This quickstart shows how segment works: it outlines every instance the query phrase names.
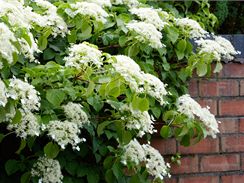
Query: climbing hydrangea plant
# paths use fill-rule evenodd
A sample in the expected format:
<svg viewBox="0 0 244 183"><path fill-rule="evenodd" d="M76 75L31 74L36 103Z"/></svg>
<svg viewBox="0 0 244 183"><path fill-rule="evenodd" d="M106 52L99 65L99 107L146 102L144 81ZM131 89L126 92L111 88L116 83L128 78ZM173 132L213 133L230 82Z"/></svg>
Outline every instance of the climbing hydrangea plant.
<svg viewBox="0 0 244 183"><path fill-rule="evenodd" d="M211 63L217 63L214 72L219 72L222 68L221 59L231 60L238 53L228 41L223 38L207 32L197 21L187 17L182 17L179 13L143 0L61 0L57 1L35 0L0 0L0 143L1 147L6 148L5 160L1 160L1 171L0 182L22 182L54 183L85 182L93 183L100 182L117 183L134 182L162 182L166 177L170 177L170 164L163 159L158 150L150 146L150 140L157 131L154 123L161 123L162 127L160 133L163 138L176 138L183 146L188 146L199 141L209 135L215 138L218 133L218 123L207 107L203 108L187 94L187 81L195 70L200 77L211 73ZM7 143L14 147L10 149L2 146Z"/></svg>

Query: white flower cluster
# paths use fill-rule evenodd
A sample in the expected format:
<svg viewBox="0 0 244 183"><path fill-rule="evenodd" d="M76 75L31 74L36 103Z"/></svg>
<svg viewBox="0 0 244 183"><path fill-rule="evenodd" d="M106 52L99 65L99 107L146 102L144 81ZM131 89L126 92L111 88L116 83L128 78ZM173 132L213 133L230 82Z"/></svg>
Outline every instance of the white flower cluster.
<svg viewBox="0 0 244 183"><path fill-rule="evenodd" d="M206 31L200 26L198 22L192 19L186 18L179 18L175 19L175 21L176 25L183 29L184 30L188 30L189 32L190 39L191 38L198 38L205 37L207 33L207 31Z"/></svg>
<svg viewBox="0 0 244 183"><path fill-rule="evenodd" d="M18 27L25 28L29 30L31 27L30 21L34 14L33 13L31 8L30 7L26 7L22 4L24 3L17 0L0 0L0 5L1 3L0 10L0 17L6 16L10 25L14 27Z"/></svg>
<svg viewBox="0 0 244 183"><path fill-rule="evenodd" d="M38 96L39 94L35 89L33 86L28 83L16 78L12 78L14 79L10 79L10 82L8 91L7 96L15 100L20 100L21 104L21 108L25 111L31 111L38 110L40 106L40 97Z"/></svg>
<svg viewBox="0 0 244 183"><path fill-rule="evenodd" d="M122 5L122 4L126 5L131 8L139 6L140 4L138 0L111 0L111 3L115 5Z"/></svg>
<svg viewBox="0 0 244 183"><path fill-rule="evenodd" d="M34 52L40 52L37 45L36 41L33 36L30 30L33 29L35 24L41 27L48 27L52 28L52 33L55 37L60 33L63 37L68 31L67 26L61 17L57 15L57 8L53 5L47 1L41 0L35 0L36 4L41 7L45 9L43 15L41 15L33 11L31 7L24 5L24 1L12 0L0 0L0 20L2 17L6 17L9 24L10 24L11 30L3 23L1 23L0 28L0 48L2 56L11 64L13 63L13 53L21 53L27 57L32 62L38 62L34 57ZM25 37L19 37L18 38L14 36L14 32L20 30L18 29L22 29L27 32ZM20 50L17 50L15 46L11 42L18 42L21 46Z"/></svg>
<svg viewBox="0 0 244 183"><path fill-rule="evenodd" d="M153 97L160 102L162 106L165 102L164 97L167 93L166 89L165 88L166 85L156 77L150 74L146 74L142 71L137 63L129 57L121 55L117 55L118 56L115 56L117 62L112 64L116 71L116 72L120 73L129 85L131 89L138 93L145 93Z"/></svg>
<svg viewBox="0 0 244 183"><path fill-rule="evenodd" d="M161 31L164 27L164 26L169 23L163 21L160 17L158 11L160 11L152 8L132 8L130 11L131 13L136 15L143 21L147 23L153 24L157 29Z"/></svg>
<svg viewBox="0 0 244 183"><path fill-rule="evenodd" d="M9 1L7 0L0 0L0 18L6 16L9 23L13 31L12 33L10 29L4 33L6 37L4 42L7 42L7 40L11 40L16 42L18 41L21 46L21 50L19 50L20 52L32 61L33 61L37 62L34 57L34 53L36 52L40 52L32 34L31 35L30 30L32 27L31 23L35 16L35 14L30 7L26 7L20 2L16 0ZM26 29L24 30L27 31L27 35L29 38L28 42L26 38L17 38L15 37L13 32L17 31L18 28ZM9 41L8 46L1 46L1 50L4 50L9 48L9 51L5 53L18 53L18 52L13 45L11 47L11 41L10 43ZM11 56L7 59L4 57L11 64L13 60L12 55L9 55ZM8 37L11 36L11 39Z"/></svg>
<svg viewBox="0 0 244 183"><path fill-rule="evenodd" d="M93 19L94 19L99 22L106 23L107 19L105 19L109 16L108 14L102 7L95 3L85 2L78 2L74 4L69 5L71 6L71 10L70 8L68 8L65 10L66 14L72 18L73 18L78 14L83 15L81 16L89 17Z"/></svg>
<svg viewBox="0 0 244 183"><path fill-rule="evenodd" d="M216 120L214 115L210 113L209 108L203 108L193 99L187 94L184 95L178 98L177 105L178 110L179 112L184 114L190 118L195 119L195 117L201 121L203 123L207 130L207 135L209 135L213 137L214 138L216 138L216 134L219 133L218 127L218 123Z"/></svg>
<svg viewBox="0 0 244 183"><path fill-rule="evenodd" d="M71 102L69 102L69 103L63 106L64 112L66 116L66 118L72 122L77 124L81 129L84 125L89 123L88 117L87 115L82 108L83 108L82 105Z"/></svg>
<svg viewBox="0 0 244 183"><path fill-rule="evenodd" d="M147 144L142 145L142 146L144 150L145 156L146 168L149 174L150 174L156 178L156 179L158 178L162 180L163 178L167 176L170 177L170 175L168 172L170 165L164 161L163 157L161 155L158 150L155 149L148 144Z"/></svg>
<svg viewBox="0 0 244 183"><path fill-rule="evenodd" d="M141 137L147 133L152 134L156 132L153 125L154 122L152 121L154 120L152 116L151 117L147 111L142 112L138 110L134 110L131 105L124 104L120 109L120 112L122 112L124 116L121 119L125 121L126 123L126 128L130 129L131 130L137 130L138 132L137 136L140 137Z"/></svg>
<svg viewBox="0 0 244 183"><path fill-rule="evenodd" d="M17 41L14 35L14 34L4 23L0 23L0 53L2 57L3 58L8 61L9 64L11 65L13 63L14 59L13 57L14 53L18 53L18 51L14 45L11 43ZM2 63L0 63L0 70L3 67Z"/></svg>
<svg viewBox="0 0 244 183"><path fill-rule="evenodd" d="M82 0L84 1L97 4L102 7L111 7L112 5L110 0Z"/></svg>
<svg viewBox="0 0 244 183"><path fill-rule="evenodd" d="M165 45L164 46L161 42L162 37L162 33L158 31L154 25L149 23L143 22L137 22L133 21L129 23L126 26L130 32L131 32L135 39L142 43L149 44L151 47L156 49L164 47Z"/></svg>
<svg viewBox="0 0 244 183"><path fill-rule="evenodd" d="M72 45L69 49L69 56L68 56L64 58L65 62L65 66L76 67L74 68L79 68L82 66L92 66L94 65L100 68L103 63L102 62L102 58L101 60L102 53L93 45L86 42L82 42L84 43Z"/></svg>
<svg viewBox="0 0 244 183"><path fill-rule="evenodd" d="M36 23L38 25L42 27L51 27L52 29L52 34L55 38L57 35L61 35L63 37L68 33L68 29L66 24L62 18L57 14L57 8L53 4L46 0L34 0L37 6L41 7L44 10L41 15L37 14L34 15L32 21Z"/></svg>
<svg viewBox="0 0 244 183"><path fill-rule="evenodd" d="M144 86L145 92L146 90L148 94L153 97L160 102L161 106L162 105L166 102L165 101L163 97L164 96L168 93L165 88L166 86L160 79L151 74L143 74L144 84L145 82Z"/></svg>
<svg viewBox="0 0 244 183"><path fill-rule="evenodd" d="M158 151L152 147L148 144L140 145L138 141L134 139L128 144L123 147L124 151L124 153L121 158L121 162L126 165L132 163L136 165L136 166L141 165L145 165L147 172L151 175L156 179L158 178L162 181L166 176L170 177L170 175L168 172L170 167L168 163L165 163L164 159L163 158Z"/></svg>
<svg viewBox="0 0 244 183"><path fill-rule="evenodd" d="M3 81L0 79L0 106L6 107L4 106L6 105L8 101L7 100L7 95L6 94L7 90L5 85Z"/></svg>
<svg viewBox="0 0 244 183"><path fill-rule="evenodd" d="M241 52L236 51L232 44L226 39L220 36L214 36L214 38L213 40L207 39L201 39L196 41L199 47L199 53L206 53L211 54L213 55L215 60L217 61L221 61L221 59L229 60L233 60L234 59L233 55L236 55L240 53Z"/></svg>
<svg viewBox="0 0 244 183"><path fill-rule="evenodd" d="M46 157L39 157L37 161L33 166L31 172L31 176L33 177L37 177L39 178L39 182L44 183L62 183L63 176L61 171L61 167L58 161L56 160L50 159Z"/></svg>
<svg viewBox="0 0 244 183"><path fill-rule="evenodd" d="M8 130L14 130L17 136L19 136L21 138L26 139L28 135L29 136L39 136L40 132L40 126L37 119L33 113L29 111L25 111L20 109L21 115L21 122L17 123L9 123L9 125L7 127Z"/></svg>
<svg viewBox="0 0 244 183"><path fill-rule="evenodd" d="M83 138L79 138L80 130L77 124L66 120L65 121L53 120L54 121L50 121L46 126L45 124L44 129L46 128L48 132L48 136L50 136L53 140L59 144L62 149L66 149L64 148L69 144L71 144L72 148L77 150L78 152L80 149L78 145L81 142L83 142L87 140Z"/></svg>

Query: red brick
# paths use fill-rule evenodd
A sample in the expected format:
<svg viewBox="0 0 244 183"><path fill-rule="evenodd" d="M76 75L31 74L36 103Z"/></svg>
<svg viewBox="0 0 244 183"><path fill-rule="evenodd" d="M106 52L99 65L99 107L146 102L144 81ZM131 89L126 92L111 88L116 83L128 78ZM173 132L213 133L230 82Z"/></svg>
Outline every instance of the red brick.
<svg viewBox="0 0 244 183"><path fill-rule="evenodd" d="M217 139L208 138L206 139L205 139L196 144L189 147L179 146L179 152L182 154L193 154L210 153L219 152L219 139L215 138Z"/></svg>
<svg viewBox="0 0 244 183"><path fill-rule="evenodd" d="M222 151L225 152L244 152L244 136L237 136L239 135L232 136L234 135L231 136L221 137Z"/></svg>
<svg viewBox="0 0 244 183"><path fill-rule="evenodd" d="M244 77L244 64L234 63L229 63L224 65L222 66L224 66L222 71L220 72L219 76L222 77L237 78Z"/></svg>
<svg viewBox="0 0 244 183"><path fill-rule="evenodd" d="M197 97L198 95L198 81L196 79L192 79L189 83L189 94L193 97Z"/></svg>
<svg viewBox="0 0 244 183"><path fill-rule="evenodd" d="M213 176L198 176L194 177L183 177L179 179L179 183L218 183L219 181L219 177Z"/></svg>
<svg viewBox="0 0 244 183"><path fill-rule="evenodd" d="M202 157L200 165L201 172L219 172L224 171L239 170L240 168L240 158L239 154L230 154L226 155L214 155L206 156Z"/></svg>
<svg viewBox="0 0 244 183"><path fill-rule="evenodd" d="M172 178L168 179L169 178L165 179L164 178L164 183L177 183L177 179L176 178Z"/></svg>
<svg viewBox="0 0 244 183"><path fill-rule="evenodd" d="M214 114L215 115L217 115L217 101L213 99L199 99L197 100L202 107L204 107L209 106L210 108L210 112Z"/></svg>
<svg viewBox="0 0 244 183"><path fill-rule="evenodd" d="M239 116L244 115L244 99L231 99L227 100L223 100L219 101L219 115L223 116L227 115L228 116Z"/></svg>
<svg viewBox="0 0 244 183"><path fill-rule="evenodd" d="M239 85L238 81L234 80L227 80L215 81L201 80L199 83L199 95L204 97L205 96L238 96L239 94Z"/></svg>
<svg viewBox="0 0 244 183"><path fill-rule="evenodd" d="M241 167L242 165L241 169L244 170L244 154L242 154L241 157Z"/></svg>
<svg viewBox="0 0 244 183"><path fill-rule="evenodd" d="M198 156L187 156L189 157L185 157L181 158L181 164L180 166L175 164L172 164L171 167L171 173L174 174L190 173L194 173L199 172L198 165Z"/></svg>
<svg viewBox="0 0 244 183"><path fill-rule="evenodd" d="M221 179L222 179L222 183L243 183L244 181L244 175L230 175L226 176L222 176Z"/></svg>
<svg viewBox="0 0 244 183"><path fill-rule="evenodd" d="M159 150L159 151L162 155L167 154L167 155L170 154L175 154L176 152L176 140L174 139L167 139L167 140L160 138L153 138L151 142L151 145L158 150Z"/></svg>
<svg viewBox="0 0 244 183"><path fill-rule="evenodd" d="M244 118L241 118L240 120L240 124L239 131L243 133L244 133Z"/></svg>
<svg viewBox="0 0 244 183"><path fill-rule="evenodd" d="M243 96L244 94L244 80L241 80L240 83L240 95Z"/></svg>
<svg viewBox="0 0 244 183"><path fill-rule="evenodd" d="M229 133L234 133L238 132L238 119L236 118L219 118L221 119L217 119L221 122L219 125L219 129L222 134Z"/></svg>

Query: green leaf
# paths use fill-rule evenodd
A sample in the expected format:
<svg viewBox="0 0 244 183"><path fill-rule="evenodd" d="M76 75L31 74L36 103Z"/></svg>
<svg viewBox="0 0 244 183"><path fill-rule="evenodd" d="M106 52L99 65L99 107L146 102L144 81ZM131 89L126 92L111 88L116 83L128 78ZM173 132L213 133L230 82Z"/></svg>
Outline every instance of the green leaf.
<svg viewBox="0 0 244 183"><path fill-rule="evenodd" d="M88 22L82 21L83 22L79 22L82 24L81 29L81 33L78 33L77 36L79 40L84 40L88 39L92 36L91 32L92 34L92 28L89 24Z"/></svg>
<svg viewBox="0 0 244 183"><path fill-rule="evenodd" d="M103 106L104 105L99 96L92 96L88 98L87 101L97 112L101 110Z"/></svg>
<svg viewBox="0 0 244 183"><path fill-rule="evenodd" d="M222 62L217 62L217 63L213 72L216 73L220 72L221 71L223 67L221 63Z"/></svg>
<svg viewBox="0 0 244 183"><path fill-rule="evenodd" d="M104 128L114 122L115 121L106 121L98 125L97 130L97 132L98 136L99 136L104 133Z"/></svg>
<svg viewBox="0 0 244 183"><path fill-rule="evenodd" d="M181 145L185 146L189 146L190 144L190 136L188 135L184 135L180 142Z"/></svg>
<svg viewBox="0 0 244 183"><path fill-rule="evenodd" d="M56 54L52 49L48 48L43 52L43 59L46 60L50 60L54 58Z"/></svg>
<svg viewBox="0 0 244 183"><path fill-rule="evenodd" d="M22 118L22 116L21 112L17 109L14 117L12 120L12 122L13 124L20 123Z"/></svg>
<svg viewBox="0 0 244 183"><path fill-rule="evenodd" d="M52 104L53 104L53 105L58 107L62 103L65 98L65 94L62 90L56 89L49 89L51 90L47 90L46 95L47 100Z"/></svg>
<svg viewBox="0 0 244 183"><path fill-rule="evenodd" d="M107 183L114 183L115 177L113 173L112 169L110 169L106 171L105 175L105 179Z"/></svg>
<svg viewBox="0 0 244 183"><path fill-rule="evenodd" d="M26 140L22 139L21 142L21 143L18 150L15 152L18 154L20 154L22 150L26 147Z"/></svg>
<svg viewBox="0 0 244 183"><path fill-rule="evenodd" d="M111 166L112 168L113 162L114 157L110 156L109 156L107 157L106 158L103 163L103 167L106 169L109 169Z"/></svg>
<svg viewBox="0 0 244 183"><path fill-rule="evenodd" d="M140 52L140 48L138 44L134 44L128 47L128 56L131 57L135 56Z"/></svg>
<svg viewBox="0 0 244 183"><path fill-rule="evenodd" d="M146 98L141 98L137 96L134 96L132 102L132 107L135 109L139 110L143 112L144 111L148 111L149 109L149 100Z"/></svg>
<svg viewBox="0 0 244 183"><path fill-rule="evenodd" d="M92 81L90 81L87 89L85 95L86 97L90 96L93 92L95 88L95 83Z"/></svg>
<svg viewBox="0 0 244 183"><path fill-rule="evenodd" d="M160 135L164 138L169 138L171 135L171 128L169 126L165 125L161 128L160 133Z"/></svg>
<svg viewBox="0 0 244 183"><path fill-rule="evenodd" d="M50 158L54 159L58 154L60 150L58 145L55 143L49 142L49 143L45 145L44 149L44 153L46 154L48 158Z"/></svg>
<svg viewBox="0 0 244 183"><path fill-rule="evenodd" d="M173 26L167 26L165 30L166 30L167 34L167 38L174 44L178 38L179 37L179 33L178 29Z"/></svg>
<svg viewBox="0 0 244 183"><path fill-rule="evenodd" d="M114 163L112 167L113 174L114 174L117 179L119 179L123 176L122 169L122 168L119 163Z"/></svg>
<svg viewBox="0 0 244 183"><path fill-rule="evenodd" d="M207 68L207 64L203 62L199 62L197 65L197 75L201 77L207 74L208 69Z"/></svg>
<svg viewBox="0 0 244 183"><path fill-rule="evenodd" d="M183 39L179 41L176 46L176 53L179 60L183 59L185 55L186 43L187 42Z"/></svg>
<svg viewBox="0 0 244 183"><path fill-rule="evenodd" d="M31 178L31 173L29 172L24 172L26 173L22 174L20 181L20 183L29 183Z"/></svg>
<svg viewBox="0 0 244 183"><path fill-rule="evenodd" d="M90 172L87 176L87 179L88 183L98 183L99 181L99 175L95 172L94 171Z"/></svg>
<svg viewBox="0 0 244 183"><path fill-rule="evenodd" d="M11 159L9 160L5 163L5 168L7 175L11 175L18 171L20 169L20 165L18 161Z"/></svg>
<svg viewBox="0 0 244 183"><path fill-rule="evenodd" d="M0 143L1 143L5 136L4 134L0 133Z"/></svg>
<svg viewBox="0 0 244 183"><path fill-rule="evenodd" d="M151 110L153 114L156 118L159 118L161 114L161 111L159 107L154 107L152 108L151 109Z"/></svg>
<svg viewBox="0 0 244 183"><path fill-rule="evenodd" d="M69 35L68 36L68 42L71 43L75 43L77 39L77 31L78 30L75 29L71 30Z"/></svg>

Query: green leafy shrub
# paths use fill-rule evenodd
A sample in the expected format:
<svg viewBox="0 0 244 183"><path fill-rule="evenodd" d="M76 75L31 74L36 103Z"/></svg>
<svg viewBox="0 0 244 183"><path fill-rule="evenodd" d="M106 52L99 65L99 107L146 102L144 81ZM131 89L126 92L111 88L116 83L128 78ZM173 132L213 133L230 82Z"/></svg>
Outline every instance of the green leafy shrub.
<svg viewBox="0 0 244 183"><path fill-rule="evenodd" d="M162 124L160 133L163 138L176 138L183 146L188 146L199 141L209 135L215 138L218 132L218 124L214 116L209 112L208 108L203 108L187 94L187 81L195 70L200 77L211 73L211 63L216 62L215 72L219 72L222 68L221 59L231 60L238 53L228 41L218 36L211 35L200 26L195 20L175 14L174 8L168 3L148 4L144 1L115 0L64 1L55 1L51 3L43 0L26 1L10 0L0 0L0 57L1 61L0 98L0 139L1 151L0 182L43 182L47 183L70 182L87 182L91 183L102 182L162 182L165 177L170 176L169 172L170 166L164 160L159 151L150 146L149 142L152 136L156 131L154 124L158 122ZM177 162L179 155L172 159ZM194 15L195 18L201 15Z"/></svg>

